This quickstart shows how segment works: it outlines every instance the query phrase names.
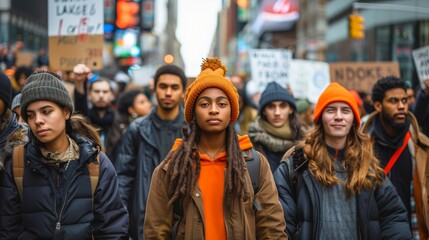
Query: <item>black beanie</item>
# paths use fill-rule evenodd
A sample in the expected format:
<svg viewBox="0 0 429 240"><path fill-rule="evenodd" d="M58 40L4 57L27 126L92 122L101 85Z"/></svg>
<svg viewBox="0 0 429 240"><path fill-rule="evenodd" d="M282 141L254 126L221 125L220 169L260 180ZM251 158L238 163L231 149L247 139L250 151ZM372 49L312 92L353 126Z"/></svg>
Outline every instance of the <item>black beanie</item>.
<svg viewBox="0 0 429 240"><path fill-rule="evenodd" d="M65 86L58 75L47 71L33 73L27 80L27 82L21 92L21 114L24 120L27 122L27 108L29 104L36 101L45 100L51 101L66 107L70 110L71 114L74 112L74 108L73 101Z"/></svg>
<svg viewBox="0 0 429 240"><path fill-rule="evenodd" d="M155 88L160 76L164 74L170 74L178 76L180 79L184 90L187 86L187 79L185 74L183 70L179 67L175 65L171 65L167 64L160 67L157 70L154 77Z"/></svg>
<svg viewBox="0 0 429 240"><path fill-rule="evenodd" d="M0 99L2 99L7 107L8 108L10 108L10 106L12 99L12 86L9 78L1 71L0 72Z"/></svg>
<svg viewBox="0 0 429 240"><path fill-rule="evenodd" d="M265 106L274 101L283 101L288 102L291 107L296 111L296 105L294 99L291 94L288 93L286 89L281 86L276 82L270 82L262 94L260 99L259 110L259 115L262 115Z"/></svg>

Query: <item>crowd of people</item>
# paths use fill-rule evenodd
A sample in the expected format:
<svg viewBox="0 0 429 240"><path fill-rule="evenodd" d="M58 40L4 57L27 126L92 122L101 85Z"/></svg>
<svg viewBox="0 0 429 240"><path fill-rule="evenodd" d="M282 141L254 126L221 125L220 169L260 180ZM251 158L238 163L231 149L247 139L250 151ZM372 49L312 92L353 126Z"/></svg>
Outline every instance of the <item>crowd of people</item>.
<svg viewBox="0 0 429 240"><path fill-rule="evenodd" d="M125 72L118 72L113 79L96 73L85 64L78 64L69 72L55 72L27 67L10 68L0 73L0 239L301 239L429 239L429 138L429 80L425 80L425 89L413 89L397 76L386 76L378 80L369 93L359 93L333 82L322 93L316 103L294 97L293 90L276 82L269 83L256 102L248 94L248 82L237 76L228 76L226 68L218 58L207 58L202 61L200 74L191 82L180 67L167 64L156 69L151 86L135 86Z"/></svg>

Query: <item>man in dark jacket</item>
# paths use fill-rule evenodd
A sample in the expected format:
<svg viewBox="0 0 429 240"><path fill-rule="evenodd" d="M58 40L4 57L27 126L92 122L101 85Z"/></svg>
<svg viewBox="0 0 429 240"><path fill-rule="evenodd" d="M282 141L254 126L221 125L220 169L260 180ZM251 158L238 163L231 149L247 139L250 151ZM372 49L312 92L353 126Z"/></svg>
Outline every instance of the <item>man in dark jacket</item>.
<svg viewBox="0 0 429 240"><path fill-rule="evenodd" d="M314 129L307 135L303 146L299 146L287 152L287 160L281 162L274 175L279 194L280 201L284 209L285 217L287 223L286 232L291 239L391 239L410 239L411 235L406 215L406 210L390 181L385 176L378 160L373 153L370 139L358 131L360 124L360 117L358 107L354 98L350 92L337 83L331 83L321 95L316 105L314 113Z"/></svg>
<svg viewBox="0 0 429 240"><path fill-rule="evenodd" d="M82 64L79 64L74 67L75 80L74 78L75 88L74 92L76 111L87 117L91 123L100 128L100 136L106 152L109 158L111 157L111 151L115 146L108 146L106 139L110 127L114 119L114 112L112 108L112 104L114 97L113 90L109 79L93 75L93 79L87 79L90 71L88 67ZM91 108L88 107L88 98L90 101ZM89 83L88 92L87 90L87 86Z"/></svg>
<svg viewBox="0 0 429 240"><path fill-rule="evenodd" d="M143 225L150 184L153 171L166 156L171 148L175 139L182 137L182 127L185 123L183 113L182 105L187 80L183 70L176 66L172 65L164 65L157 70L154 79L156 96L158 105L152 111L148 116L136 120L132 122L124 136L118 150L117 160L115 164L119 179L119 185L123 201L128 207L130 215L130 227L129 231L130 235L134 240L139 239L143 239Z"/></svg>
<svg viewBox="0 0 429 240"><path fill-rule="evenodd" d="M380 160L380 164L391 181L407 210L413 237L423 239L428 239L429 221L428 223L429 211L428 206L429 198L427 191L429 184L427 178L429 171L427 165L429 161L429 140L424 134L419 131L419 126L415 117L409 110L408 101L405 82L396 77L390 76L378 80L374 86L372 92L372 98L375 110L369 117L362 127L362 131L370 135L374 143L374 150L377 156Z"/></svg>

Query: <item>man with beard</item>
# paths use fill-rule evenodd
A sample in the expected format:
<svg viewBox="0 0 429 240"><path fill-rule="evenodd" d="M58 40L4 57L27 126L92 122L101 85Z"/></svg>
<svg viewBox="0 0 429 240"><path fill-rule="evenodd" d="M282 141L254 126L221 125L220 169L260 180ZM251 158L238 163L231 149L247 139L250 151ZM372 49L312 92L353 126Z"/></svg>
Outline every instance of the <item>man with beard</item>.
<svg viewBox="0 0 429 240"><path fill-rule="evenodd" d="M362 131L370 135L374 144L374 150L386 174L391 180L408 212L408 217L410 221L410 226L414 239L428 239L429 219L428 199L429 181L426 180L429 173L429 140L424 134L419 131L419 126L415 117L409 110L407 101L406 86L403 80L396 77L390 76L381 79L377 81L372 90L372 98L375 111L368 118L366 122L362 127Z"/></svg>
<svg viewBox="0 0 429 240"><path fill-rule="evenodd" d="M109 127L113 122L114 117L114 113L112 109L113 93L110 83L110 80L100 77L93 82L89 84L89 89L88 98L83 93L82 96L78 96L79 94L76 90L75 93L75 101L76 109L84 115L87 116L91 123L100 128L100 136L101 140L107 151L111 146L106 146L106 142L105 140ZM92 108L88 109L87 104L87 98L91 102Z"/></svg>
<svg viewBox="0 0 429 240"><path fill-rule="evenodd" d="M154 77L154 85L157 102L157 106L153 108L150 114L145 117L137 119L131 123L118 148L117 158L115 164L119 180L119 184L122 197L124 203L128 208L130 215L130 227L129 232L132 239L143 239L143 226L146 209L146 204L153 171L166 156L171 148L175 139L182 137L182 127L185 123L182 103L184 96L187 80L185 75L182 69L173 65L164 65L159 68Z"/></svg>

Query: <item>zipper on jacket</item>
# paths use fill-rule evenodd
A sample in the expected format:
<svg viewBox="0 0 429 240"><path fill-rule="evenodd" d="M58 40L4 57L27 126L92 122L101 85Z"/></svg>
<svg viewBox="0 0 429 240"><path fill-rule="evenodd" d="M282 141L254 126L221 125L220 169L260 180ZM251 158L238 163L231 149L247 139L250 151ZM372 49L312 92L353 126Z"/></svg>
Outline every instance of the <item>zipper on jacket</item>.
<svg viewBox="0 0 429 240"><path fill-rule="evenodd" d="M56 187L59 188L60 188L60 177L58 171L56 171Z"/></svg>
<svg viewBox="0 0 429 240"><path fill-rule="evenodd" d="M65 205L67 201L68 192L69 188L79 175L80 174L76 174L76 170L73 174L74 176L72 180L70 182L66 189L65 195L63 201L60 212L58 216L58 220L56 226L56 230L60 230L61 228L61 220L63 211L65 207Z"/></svg>
<svg viewBox="0 0 429 240"><path fill-rule="evenodd" d="M56 228L57 230L61 229L61 219L63 211L65 207L65 203L67 202L67 197L69 188L72 184L77 178L80 175L81 171L80 169L79 174L75 174L77 173L77 169L75 169L72 175L73 176L74 176L72 180L70 182L66 189L66 190L62 205L59 215L56 212L56 214L58 218L57 225L56 223ZM89 158L95 157L97 153L93 153ZM55 213L56 211L56 204L55 205ZM91 197L92 199L92 194ZM56 201L54 202L56 203Z"/></svg>

